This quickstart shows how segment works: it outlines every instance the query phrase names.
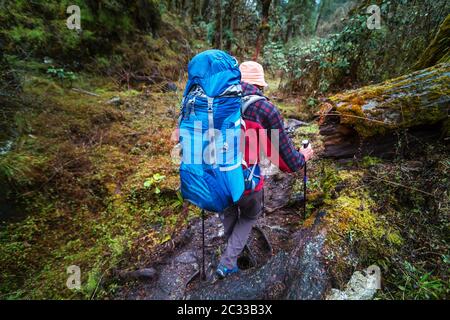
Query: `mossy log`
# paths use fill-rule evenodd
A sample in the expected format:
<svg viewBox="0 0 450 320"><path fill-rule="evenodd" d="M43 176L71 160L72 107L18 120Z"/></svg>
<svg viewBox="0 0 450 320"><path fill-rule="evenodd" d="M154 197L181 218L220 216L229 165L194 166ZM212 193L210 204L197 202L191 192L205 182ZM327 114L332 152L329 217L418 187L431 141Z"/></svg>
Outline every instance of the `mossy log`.
<svg viewBox="0 0 450 320"><path fill-rule="evenodd" d="M369 86L335 95L322 104L320 112L320 132L324 139L324 156L335 158L349 158L359 154L363 155L368 154L386 157L392 156L398 139L398 134L406 132L419 138L430 138L434 139L448 135L450 98L450 63L444 63L375 85Z"/></svg>

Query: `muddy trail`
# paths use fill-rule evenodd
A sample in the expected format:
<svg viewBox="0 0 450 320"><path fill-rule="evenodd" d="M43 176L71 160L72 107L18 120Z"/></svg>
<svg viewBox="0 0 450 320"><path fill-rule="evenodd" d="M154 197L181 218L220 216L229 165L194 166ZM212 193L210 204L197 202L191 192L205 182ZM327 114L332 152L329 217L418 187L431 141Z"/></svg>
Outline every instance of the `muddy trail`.
<svg viewBox="0 0 450 320"><path fill-rule="evenodd" d="M303 195L292 193L292 184L299 176L279 173L268 178L265 187L265 210L253 229L246 248L239 258L238 263L241 272L224 280L218 280L214 274L220 255L226 246L222 226L217 214L209 214L205 220L206 266L206 280L202 281L200 275L202 260L202 219L195 219L174 241L170 253L148 268L126 275L141 279L134 284L125 288L116 298L123 299L322 299L329 288L329 282L322 254L325 237L324 230L321 230L321 215L319 214L313 226L306 228L299 227L303 218Z"/></svg>

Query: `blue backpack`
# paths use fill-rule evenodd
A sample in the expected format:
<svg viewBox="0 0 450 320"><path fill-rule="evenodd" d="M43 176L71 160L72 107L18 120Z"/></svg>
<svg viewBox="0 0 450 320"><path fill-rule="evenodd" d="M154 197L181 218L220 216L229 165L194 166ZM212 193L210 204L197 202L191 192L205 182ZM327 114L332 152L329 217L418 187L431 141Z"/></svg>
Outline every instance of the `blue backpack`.
<svg viewBox="0 0 450 320"><path fill-rule="evenodd" d="M242 90L240 84L241 76L237 60L221 50L208 50L195 56L188 65L188 81L183 96L179 121L179 130L182 153L180 168L181 192L184 199L203 209L214 212L221 212L229 206L237 202L241 197L244 191L244 179L242 165L242 154L240 148L241 122L241 102Z"/></svg>

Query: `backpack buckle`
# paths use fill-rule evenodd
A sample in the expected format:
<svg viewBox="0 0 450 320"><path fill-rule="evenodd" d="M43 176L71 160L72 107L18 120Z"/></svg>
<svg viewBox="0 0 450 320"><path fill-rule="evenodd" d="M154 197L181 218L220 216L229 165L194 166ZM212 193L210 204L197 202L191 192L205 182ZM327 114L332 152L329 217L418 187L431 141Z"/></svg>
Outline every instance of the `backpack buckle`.
<svg viewBox="0 0 450 320"><path fill-rule="evenodd" d="M213 109L213 103L214 99L210 97L207 98L208 107L208 111L211 112Z"/></svg>

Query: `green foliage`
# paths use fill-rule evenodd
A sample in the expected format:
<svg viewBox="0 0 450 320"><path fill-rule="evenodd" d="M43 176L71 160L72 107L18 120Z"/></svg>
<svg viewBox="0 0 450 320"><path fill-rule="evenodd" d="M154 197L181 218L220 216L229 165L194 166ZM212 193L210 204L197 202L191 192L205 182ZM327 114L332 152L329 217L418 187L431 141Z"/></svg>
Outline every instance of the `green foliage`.
<svg viewBox="0 0 450 320"><path fill-rule="evenodd" d="M424 51L414 67L416 69L422 69L430 67L438 63L450 63L450 13L441 25L435 37L425 51Z"/></svg>
<svg viewBox="0 0 450 320"><path fill-rule="evenodd" d="M152 32L155 36L161 25L161 15L159 9L159 1L153 0L136 0L132 1L118 0L105 0L97 2L85 0L71 1L60 1L52 0L39 2L19 1L8 1L4 4L4 8L0 14L0 22L4 27L0 32L0 38L4 39L4 47L8 53L22 55L26 53L33 56L52 56L67 60L80 60L99 53L109 52L114 44L119 43L122 38L128 37L134 33ZM81 25L82 31L71 30L66 27L66 20L69 16L66 12L67 7L73 4L80 5L81 15Z"/></svg>
<svg viewBox="0 0 450 320"><path fill-rule="evenodd" d="M272 41L280 41L287 42L296 37L309 37L314 33L315 23L317 15L318 3L313 0L292 0L290 1L284 1L278 2L272 1L273 5L272 4L271 18L269 22L270 28L270 32L269 39Z"/></svg>
<svg viewBox="0 0 450 320"><path fill-rule="evenodd" d="M345 73L349 65L347 57L337 58L330 59L329 54L334 45L333 39L324 39L317 38L310 40L297 40L292 42L286 52L286 59L289 81L285 86L285 90L301 92L308 94L318 94L327 92L336 77Z"/></svg>
<svg viewBox="0 0 450 320"><path fill-rule="evenodd" d="M269 42L264 46L263 64L266 70L273 73L278 70L281 70L287 73L288 69L288 63L286 57L283 43L279 42Z"/></svg>
<svg viewBox="0 0 450 320"><path fill-rule="evenodd" d="M148 189L152 189L155 194L159 194L161 191L159 187L158 187L161 183L166 177L164 175L160 175L158 172L151 177L145 180L144 185L143 183L144 188Z"/></svg>
<svg viewBox="0 0 450 320"><path fill-rule="evenodd" d="M381 159L377 158L378 157L365 156L362 160L361 164L366 167L370 167L381 163L382 162Z"/></svg>
<svg viewBox="0 0 450 320"><path fill-rule="evenodd" d="M0 180L8 184L7 192L4 194L8 195L12 191L16 189L22 190L26 187L31 185L40 179L41 172L46 166L48 162L48 158L42 155L36 155L25 153L15 152L11 152L4 155L0 155Z"/></svg>
<svg viewBox="0 0 450 320"><path fill-rule="evenodd" d="M73 81L77 79L77 78L74 72L69 71L65 71L65 69L61 68L50 67L47 71L47 74L50 74L51 76L57 78L63 85L65 80L68 80L70 84L71 87L73 82Z"/></svg>
<svg viewBox="0 0 450 320"><path fill-rule="evenodd" d="M148 103L160 113L169 105L177 103L177 97L172 95L148 96L110 92L105 84L102 88L105 92L101 98L80 95L69 91L60 91L58 86L47 86L43 92L37 80L28 82L24 89L26 94L34 93L35 100L45 97L46 107L33 109L16 117L19 136L9 152L0 156L0 181L2 190L8 190L8 194L1 194L0 200L20 201L20 217L16 216L17 221L0 225L0 296L4 299L72 299L106 298L117 286L111 272L118 268L134 268L143 264L154 246L171 238L173 234L185 221L179 216L183 202L176 190L178 181L177 172L170 167L170 146L166 143L171 134L170 120L155 118L150 114L144 115ZM127 134L148 128L149 124L158 130L158 134L146 135L148 152L133 155L129 152L137 142ZM71 291L66 286L67 275L66 268L71 265L80 265L82 286L80 291ZM134 111L118 112L115 107L103 103L109 95L119 95L124 100L133 100ZM54 78L44 79L47 85L57 80L59 70L53 69ZM159 155L160 159L154 159L148 154ZM88 83L95 79L82 79ZM102 131L102 137L95 135Z"/></svg>
<svg viewBox="0 0 450 320"><path fill-rule="evenodd" d="M308 96L324 93L355 84L364 84L383 81L406 73L417 60L433 38L436 30L444 19L450 9L449 1L423 1L417 2L407 1L400 3L387 0L379 1L382 17L381 30L369 30L366 25L368 17L366 10L369 2L360 5L350 12L350 16L344 22L343 28L338 33L330 34L323 38L308 38L302 37L295 39L285 47L284 54L287 60L287 73L289 81L284 87L287 91L299 92ZM281 66L280 70L286 69L286 66ZM269 52L268 59L273 55Z"/></svg>
<svg viewBox="0 0 450 320"><path fill-rule="evenodd" d="M122 0L74 1L82 8L82 31L67 30L65 9L72 1L21 1L7 2L6 10L0 11L0 38L6 47L1 53L1 81L14 83L11 70L25 74L24 93L32 98L35 112L24 112L15 118L16 138L0 157L0 188L8 191L0 197L20 202L26 215L23 219L0 227L0 296L7 299L72 298L105 298L118 287L111 275L113 270L147 266L157 245L169 241L187 220L200 213L195 209L182 217L183 198L177 189L179 182L177 169L170 166L169 142L172 120L165 117L168 107L179 103L177 96L155 93L151 85L145 96L135 89L118 93L104 75L113 76L121 85L130 74L176 80L180 79L180 69L197 50L205 49L205 33L212 43L216 29L213 9L207 0L204 8L193 7L194 2L184 2L189 10L180 5L182 1L126 1ZM439 257L448 247L444 239L450 224L443 213L448 199L447 192L439 193L439 206L426 197L395 186L368 183L363 170L373 173L384 164L379 158L365 157L355 171L335 167L332 162L322 162L322 170L316 170L313 163L308 187L311 192L306 211L313 214L320 207L328 211L325 220L330 228L327 238L337 260L346 254L342 252L349 244L365 265L376 262L385 269L390 298L448 298L448 256ZM369 32L365 26L366 14L359 6L334 34L321 38L313 35L319 11L315 0L273 2L269 24L262 27L270 29L269 40L265 45L263 63L268 72L282 71L290 78L285 88L305 93L306 110L315 109L319 102L319 96L342 86L375 81L403 71L427 44L428 39L447 5L442 1L404 1L400 4L380 0L384 18L383 29ZM224 0L223 47L242 58L250 58L260 23L259 4L253 1ZM428 180L403 181L399 175L407 166L388 173L392 163L383 167L385 175L397 183L423 188L422 183L432 190L444 190L448 184L448 159L436 163L443 171ZM82 272L82 290L72 292L65 287L65 268L72 264L80 265ZM55 82L76 81L102 97L91 97L65 90ZM347 1L323 1L322 21L331 22L337 5ZM297 129L299 135L310 138L317 136L319 128L316 123ZM301 110L285 99L283 110L299 116ZM112 96L120 96L124 103L120 108L104 104ZM62 69L41 62L45 56L61 60ZM352 261L343 261L346 266L355 267ZM86 75L84 69L101 76ZM431 155L440 152L427 150L424 154ZM186 39L186 33L199 39ZM190 20L195 22L195 28L190 29ZM396 11L397 15L389 17L390 11Z"/></svg>
<svg viewBox="0 0 450 320"><path fill-rule="evenodd" d="M432 272L427 272L414 265L407 261L403 261L402 276L397 285L399 292L394 296L404 300L408 300L415 299L413 300L434 299L446 299L450 293L450 283L442 279L433 276Z"/></svg>

